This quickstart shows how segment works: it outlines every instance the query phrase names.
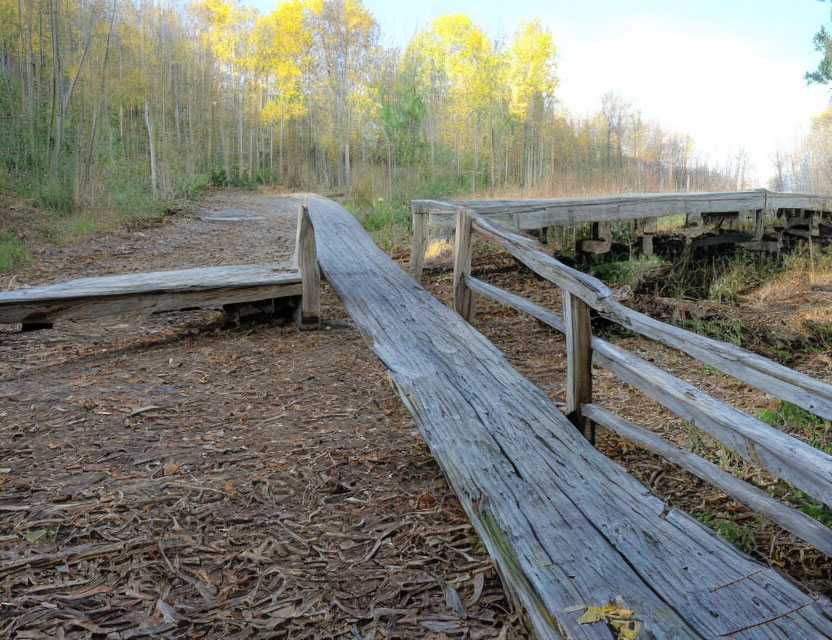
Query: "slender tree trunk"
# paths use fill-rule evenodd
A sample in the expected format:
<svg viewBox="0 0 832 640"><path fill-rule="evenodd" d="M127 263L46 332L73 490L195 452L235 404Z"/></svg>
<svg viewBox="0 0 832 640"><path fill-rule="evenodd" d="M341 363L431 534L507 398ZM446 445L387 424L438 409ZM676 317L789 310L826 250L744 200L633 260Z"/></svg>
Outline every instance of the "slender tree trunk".
<svg viewBox="0 0 832 640"><path fill-rule="evenodd" d="M62 101L62 73L59 42L58 11L58 0L50 0L50 25L52 49L53 72L52 95L50 114L49 137L49 155L48 163L50 176L54 178L57 173L58 157L61 143L60 134L63 124L61 111Z"/></svg>
<svg viewBox="0 0 832 640"><path fill-rule="evenodd" d="M82 190L86 191L89 183L92 159L94 151L97 132L97 128L101 106L105 96L106 79L109 56L111 38L116 14L116 5L115 0L113 0L111 17L107 36L102 64L100 85L99 92L94 111L90 134L87 157L85 167Z"/></svg>
<svg viewBox="0 0 832 640"><path fill-rule="evenodd" d="M144 116L148 137L150 169L152 195L154 199L158 198L158 186L156 160L156 153L152 119L150 109L149 100L145 98L144 111Z"/></svg>

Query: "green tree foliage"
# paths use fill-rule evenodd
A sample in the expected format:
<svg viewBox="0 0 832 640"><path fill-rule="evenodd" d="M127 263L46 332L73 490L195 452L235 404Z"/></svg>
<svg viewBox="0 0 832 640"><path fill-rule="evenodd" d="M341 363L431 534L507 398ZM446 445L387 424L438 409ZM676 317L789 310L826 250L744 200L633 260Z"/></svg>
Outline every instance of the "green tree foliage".
<svg viewBox="0 0 832 640"><path fill-rule="evenodd" d="M125 209L189 194L210 180L218 185L268 183L296 189L363 191L372 202L410 185L413 194L523 186L561 195L605 191L725 188L725 173L692 162L689 139L644 121L624 100L606 102L598 115L577 119L557 104L556 46L549 30L536 20L522 24L506 44L495 41L465 14L440 15L415 35L403 51L380 46L378 22L359 0L281 0L263 16L239 0L192 0L189 4L162 0L0 0L0 183L64 212L74 207Z"/></svg>

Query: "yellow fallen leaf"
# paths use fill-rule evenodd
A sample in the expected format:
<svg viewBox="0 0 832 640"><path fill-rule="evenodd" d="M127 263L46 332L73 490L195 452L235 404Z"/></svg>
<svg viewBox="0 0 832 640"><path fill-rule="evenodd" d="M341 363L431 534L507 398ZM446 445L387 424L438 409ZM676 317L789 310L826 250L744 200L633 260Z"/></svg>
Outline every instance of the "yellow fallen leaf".
<svg viewBox="0 0 832 640"><path fill-rule="evenodd" d="M587 624L597 622L603 619L603 616L600 608L593 606L589 606L586 611L578 620L578 624Z"/></svg>
<svg viewBox="0 0 832 640"><path fill-rule="evenodd" d="M164 475L170 475L177 471L180 465L173 461L170 461L164 468Z"/></svg>
<svg viewBox="0 0 832 640"><path fill-rule="evenodd" d="M620 596L601 607L587 605L586 610L578 620L578 624L589 624L603 621L617 631L616 640L637 640L642 628L642 622L634 619L635 614L634 610L626 608L624 600Z"/></svg>
<svg viewBox="0 0 832 640"><path fill-rule="evenodd" d="M642 626L640 621L634 620L629 620L625 621L619 620L610 620L609 623L612 627L616 629L618 633L617 640L637 640L639 634Z"/></svg>

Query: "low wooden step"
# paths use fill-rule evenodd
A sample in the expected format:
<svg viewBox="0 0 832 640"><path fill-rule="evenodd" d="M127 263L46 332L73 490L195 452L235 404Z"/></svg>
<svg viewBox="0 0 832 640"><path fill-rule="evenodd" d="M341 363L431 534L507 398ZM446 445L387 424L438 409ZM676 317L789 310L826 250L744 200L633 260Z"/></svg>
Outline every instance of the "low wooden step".
<svg viewBox="0 0 832 640"><path fill-rule="evenodd" d="M149 313L190 308L220 308L226 305L260 301L301 295L301 277L297 268L287 262L268 265L242 265L205 267L181 270L120 274L78 279L49 285L26 287L0 293L0 324L22 323L28 326L48 325L59 319L91 318L124 313Z"/></svg>

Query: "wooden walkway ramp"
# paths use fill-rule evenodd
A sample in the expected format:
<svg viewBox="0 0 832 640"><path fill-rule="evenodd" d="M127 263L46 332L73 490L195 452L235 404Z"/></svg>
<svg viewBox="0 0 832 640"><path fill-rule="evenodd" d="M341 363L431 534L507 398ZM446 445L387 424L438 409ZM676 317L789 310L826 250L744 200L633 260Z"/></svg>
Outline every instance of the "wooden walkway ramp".
<svg viewBox="0 0 832 640"><path fill-rule="evenodd" d="M752 560L696 520L665 505L622 468L595 450L539 389L519 374L487 339L421 287L374 244L351 214L332 201L316 198L309 201L309 212L315 231L320 266L368 344L387 367L397 389L496 564L510 595L523 607L537 638L628 638L603 622L578 622L587 606L603 606L620 598L641 622L640 639L724 638L801 639L832 637L832 607L827 599L808 592L770 568Z"/></svg>
<svg viewBox="0 0 832 640"><path fill-rule="evenodd" d="M243 265L211 267L144 273L131 273L78 279L50 285L27 287L0 293L0 324L48 325L59 319L86 318L124 313L169 311L192 307L219 307L226 305L277 299L301 295L301 277L297 268L286 263L267 265Z"/></svg>

